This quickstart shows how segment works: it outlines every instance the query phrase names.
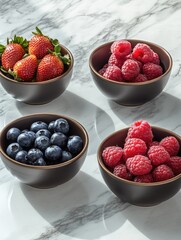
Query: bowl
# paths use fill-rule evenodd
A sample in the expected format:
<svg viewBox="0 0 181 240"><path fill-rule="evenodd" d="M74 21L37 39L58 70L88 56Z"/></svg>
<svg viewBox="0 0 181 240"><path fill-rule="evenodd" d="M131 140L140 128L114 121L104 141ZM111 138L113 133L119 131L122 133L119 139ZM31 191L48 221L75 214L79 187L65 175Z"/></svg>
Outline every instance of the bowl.
<svg viewBox="0 0 181 240"><path fill-rule="evenodd" d="M123 148L126 135L127 137L128 128L125 128L115 132L107 137L107 138L103 140L98 149L97 153L97 157L101 174L106 184L109 188L121 201L131 203L129 204L140 206L152 206L160 203L172 197L180 190L181 186L181 174L178 175L170 179L164 181L149 183L141 183L127 180L118 177L113 174L105 165L102 158L102 152L106 147L111 146L117 145ZM152 131L154 135L156 140L160 140L167 136L174 136L179 142L181 147L181 137L174 133L168 130L158 127L152 126ZM178 155L181 156L181 149Z"/></svg>
<svg viewBox="0 0 181 240"><path fill-rule="evenodd" d="M0 137L0 150L1 158L6 168L16 177L22 182L28 185L39 188L48 188L57 186L66 182L73 178L79 171L85 160L87 152L89 140L88 135L84 127L80 123L73 119L67 116L53 114L44 113L40 114L34 114L21 117L11 122L4 127L1 132ZM9 157L6 153L6 149L8 144L6 138L6 134L8 130L12 127L16 127L22 130L24 129L28 129L32 123L40 120L48 123L58 118L62 118L66 119L69 123L70 127L70 135L78 135L82 138L83 142L83 148L80 153L71 159L65 162L53 165L39 166L30 165L18 162Z"/></svg>
<svg viewBox="0 0 181 240"><path fill-rule="evenodd" d="M71 61L69 66L65 68L65 72L60 76L52 79L41 82L19 82L7 76L5 76L0 70L0 80L3 87L7 92L9 94L18 101L33 105L44 104L49 102L55 99L59 96L65 91L68 86L70 82L73 70L74 59L72 54L67 48L62 45L60 45L61 47L61 51L63 55L68 54L70 57L70 61Z"/></svg>
<svg viewBox="0 0 181 240"><path fill-rule="evenodd" d="M167 83L170 76L171 71L172 67L172 58L168 52L165 49L158 45L147 41L131 39L125 39L130 42L133 48L137 43L144 43L150 46L152 50L158 54L160 58L161 64L164 70L164 74L159 77L148 81L138 83L122 82L118 82L106 79L97 72L107 63L109 58L111 54L110 48L113 42L109 42L102 45L93 50L90 56L89 61L89 65L91 74L94 82L98 89L110 100L114 101L119 104L131 106L143 104L151 100L160 94L163 90Z"/></svg>

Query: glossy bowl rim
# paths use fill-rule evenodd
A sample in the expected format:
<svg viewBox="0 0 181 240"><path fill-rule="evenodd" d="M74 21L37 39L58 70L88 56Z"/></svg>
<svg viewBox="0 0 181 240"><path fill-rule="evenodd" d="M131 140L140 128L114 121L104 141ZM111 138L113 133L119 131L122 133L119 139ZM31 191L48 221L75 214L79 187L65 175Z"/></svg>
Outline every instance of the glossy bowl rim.
<svg viewBox="0 0 181 240"><path fill-rule="evenodd" d="M55 78L54 78L47 80L39 82L36 81L34 82L16 81L18 80L12 79L6 76L0 71L0 76L5 79L9 81L10 82L17 84L24 85L43 85L54 82L58 80L60 80L65 76L73 69L74 63L74 59L73 55L69 49L64 46L65 45L60 44L61 47L65 49L66 52L67 50L67 54L70 56L71 61L69 67L66 72L65 72L61 75Z"/></svg>
<svg viewBox="0 0 181 240"><path fill-rule="evenodd" d="M0 142L0 152L4 157L6 160L12 162L12 163L21 167L22 166L27 168L38 169L43 169L45 170L58 168L66 166L76 161L87 151L89 143L89 137L87 132L83 125L76 120L68 116L61 114L62 115L57 114L45 113L38 113L36 114L31 114L27 115L17 118L9 123L5 126L4 126L0 132L0 140L1 138L2 132L3 132L7 131L9 127L21 120L33 117L34 116L40 116L45 115L54 116L58 118L64 118L68 121L70 121L74 123L80 128L83 133L85 137L85 143L83 148L79 154L73 158L65 162L57 164L51 165L42 166L30 165L22 163L19 162L11 158L4 152Z"/></svg>
<svg viewBox="0 0 181 240"><path fill-rule="evenodd" d="M120 130L114 132L105 138L100 144L97 151L97 157L98 163L102 170L108 175L112 178L116 180L124 183L127 184L135 186L144 187L149 187L165 185L165 184L173 182L178 179L181 178L181 173L175 176L174 177L167 180L162 181L158 182L148 183L144 183L136 182L124 179L114 175L111 171L108 170L103 162L101 155L102 151L101 153L102 146L107 140L111 138L115 135L129 129L129 127L125 128L123 128ZM181 140L181 136L180 136L172 131L167 129L156 126L151 126L152 128L163 131L167 133L172 136L175 136Z"/></svg>
<svg viewBox="0 0 181 240"><path fill-rule="evenodd" d="M168 51L164 48L159 45L152 42L147 41L139 39L120 39L122 40L126 40L131 42L134 41L140 43L144 43L150 45L150 44L156 46L156 47L161 49L164 53L165 52L168 57L169 61L169 66L167 70L160 76L154 79L143 82L134 83L130 82L121 82L115 81L108 79L105 78L97 72L94 68L92 64L92 60L94 53L105 46L113 43L115 41L110 41L99 46L94 49L91 53L89 57L89 67L94 74L98 77L102 79L104 81L108 82L122 86L140 86L150 84L152 83L160 80L171 71L173 65L173 61L172 57Z"/></svg>

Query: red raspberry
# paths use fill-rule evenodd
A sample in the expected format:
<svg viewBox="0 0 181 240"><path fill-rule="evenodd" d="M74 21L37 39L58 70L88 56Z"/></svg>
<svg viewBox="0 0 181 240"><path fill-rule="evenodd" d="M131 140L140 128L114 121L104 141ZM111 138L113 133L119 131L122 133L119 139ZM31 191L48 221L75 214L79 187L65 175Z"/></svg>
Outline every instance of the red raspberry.
<svg viewBox="0 0 181 240"><path fill-rule="evenodd" d="M103 73L103 78L104 76L107 80L108 79L120 82L123 81L121 69L116 66L109 66L106 70L104 74Z"/></svg>
<svg viewBox="0 0 181 240"><path fill-rule="evenodd" d="M157 166L154 170L152 176L153 174L153 178L155 182L163 181L171 178L174 177L174 174L171 168L164 164Z"/></svg>
<svg viewBox="0 0 181 240"><path fill-rule="evenodd" d="M132 124L131 125L128 131L127 137L126 140L127 142L127 139L132 138L139 138L143 140L148 145L152 142L153 136L152 130L151 127L147 121L143 120L139 120L137 121Z"/></svg>
<svg viewBox="0 0 181 240"><path fill-rule="evenodd" d="M152 169L151 161L145 156L140 155L136 155L136 156L127 159L126 162L127 169L129 170L131 174L136 175L142 175L150 173Z"/></svg>
<svg viewBox="0 0 181 240"><path fill-rule="evenodd" d="M160 146L152 146L148 151L148 153L147 153L150 160L151 160L152 164L156 166L169 161L170 157L169 153L166 151L164 147Z"/></svg>
<svg viewBox="0 0 181 240"><path fill-rule="evenodd" d="M158 141L154 141L150 143L149 148L153 146L158 146L159 144L159 142Z"/></svg>
<svg viewBox="0 0 181 240"><path fill-rule="evenodd" d="M129 59L125 61L121 69L122 71L123 78L128 81L132 81L130 80L133 79L138 76L139 72L140 74L140 69L138 63L135 61L131 59Z"/></svg>
<svg viewBox="0 0 181 240"><path fill-rule="evenodd" d="M143 140L136 138L131 138L127 140L124 146L124 155L125 159L132 157L136 155L145 155L147 150L147 148L146 144Z"/></svg>
<svg viewBox="0 0 181 240"><path fill-rule="evenodd" d="M125 165L126 164L120 164L116 166L115 167L113 173L115 175L119 177L124 179L131 180L132 178L132 176L128 171Z"/></svg>
<svg viewBox="0 0 181 240"><path fill-rule="evenodd" d="M110 66L114 65L120 68L121 68L125 60L124 58L118 58L114 55L116 54L111 54L111 55L108 61L108 66Z"/></svg>
<svg viewBox="0 0 181 240"><path fill-rule="evenodd" d="M145 74L148 80L151 80L160 76L163 74L163 70L161 66L150 62L151 63L147 63L143 65L143 74Z"/></svg>
<svg viewBox="0 0 181 240"><path fill-rule="evenodd" d="M152 62L153 58L153 52L151 48L146 44L140 43L139 43L133 48L133 52L132 54L133 58L134 58L139 61L143 63L145 63Z"/></svg>
<svg viewBox="0 0 181 240"><path fill-rule="evenodd" d="M163 138L160 143L160 145L166 149L166 150L170 155L171 156L176 156L178 154L180 147L180 145L178 141L175 137L171 136L169 136L164 138Z"/></svg>
<svg viewBox="0 0 181 240"><path fill-rule="evenodd" d="M174 156L170 158L167 164L172 170L173 171L175 175L177 175L181 173L181 157L179 156Z"/></svg>
<svg viewBox="0 0 181 240"><path fill-rule="evenodd" d="M130 54L132 47L131 48L131 43L125 40L117 40L119 41L115 41L111 46L111 52L118 58L122 58L128 55L129 54Z"/></svg>
<svg viewBox="0 0 181 240"><path fill-rule="evenodd" d="M151 173L147 174L138 176L137 175L134 179L135 182L146 183L152 183L153 181L153 177Z"/></svg>
<svg viewBox="0 0 181 240"><path fill-rule="evenodd" d="M121 147L115 146L111 146L106 148L103 150L102 156L104 161L106 165L110 167L114 167L118 164L122 157L123 153L123 149Z"/></svg>
<svg viewBox="0 0 181 240"><path fill-rule="evenodd" d="M133 58L132 53L130 54L127 56L126 55L126 59L131 59L137 62L140 68L140 73L142 71L143 63L142 63L139 61Z"/></svg>
<svg viewBox="0 0 181 240"><path fill-rule="evenodd" d="M159 55L155 52L153 50L153 58L152 63L159 65L160 65L160 60Z"/></svg>
<svg viewBox="0 0 181 240"><path fill-rule="evenodd" d="M103 76L104 72L105 73L108 66L108 64L106 64L103 66L104 67L99 70L99 74Z"/></svg>
<svg viewBox="0 0 181 240"><path fill-rule="evenodd" d="M139 82L143 82L147 81L147 79L145 75L141 74L139 74L136 78L131 81L132 82L136 83Z"/></svg>

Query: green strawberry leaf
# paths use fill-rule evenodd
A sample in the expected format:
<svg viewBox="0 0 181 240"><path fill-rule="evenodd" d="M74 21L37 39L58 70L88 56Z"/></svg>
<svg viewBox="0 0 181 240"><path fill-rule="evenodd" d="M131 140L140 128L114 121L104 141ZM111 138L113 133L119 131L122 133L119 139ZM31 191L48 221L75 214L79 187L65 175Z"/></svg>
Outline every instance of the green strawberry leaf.
<svg viewBox="0 0 181 240"><path fill-rule="evenodd" d="M57 39L51 39L50 38L51 42L54 46L59 45L59 40Z"/></svg>
<svg viewBox="0 0 181 240"><path fill-rule="evenodd" d="M71 61L70 62L70 58L68 54L67 54L63 56L60 55L59 57L62 61L64 64L69 65Z"/></svg>
<svg viewBox="0 0 181 240"><path fill-rule="evenodd" d="M36 26L35 30L36 28L36 32L31 32L35 35L39 35L44 36L40 29Z"/></svg>
<svg viewBox="0 0 181 240"><path fill-rule="evenodd" d="M0 55L4 52L5 48L5 46L1 44L0 45Z"/></svg>

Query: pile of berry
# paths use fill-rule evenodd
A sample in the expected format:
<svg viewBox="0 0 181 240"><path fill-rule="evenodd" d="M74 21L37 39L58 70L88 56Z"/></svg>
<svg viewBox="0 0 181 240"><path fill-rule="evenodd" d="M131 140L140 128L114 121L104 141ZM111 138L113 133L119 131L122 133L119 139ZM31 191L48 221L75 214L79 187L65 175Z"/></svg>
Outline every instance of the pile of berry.
<svg viewBox="0 0 181 240"><path fill-rule="evenodd" d="M8 143L6 151L7 155L13 159L19 162L26 164L33 165L37 165L41 166L61 163L69 160L76 156L83 148L83 142L80 136L76 135L70 135L70 126L67 120L63 118L59 118L49 123L48 124L42 121L38 121L31 124L30 129L21 130L14 127L9 129L6 135L6 139Z"/></svg>
<svg viewBox="0 0 181 240"><path fill-rule="evenodd" d="M51 79L57 77L61 75L65 72L65 66L70 64L70 59L68 55L62 55L60 45L58 39L52 39L42 33L38 27L36 27L36 32L33 32L34 36L28 41L22 37L15 35L13 39L8 39L6 47L0 43L0 53L1 71L9 77L11 77L18 81L23 81L28 82L33 81L37 81L39 82Z"/></svg>
<svg viewBox="0 0 181 240"><path fill-rule="evenodd" d="M132 49L131 42L124 40L120 40L114 42L111 46L111 55L109 59L107 64L104 65L102 69L99 70L99 74L108 79L120 82L133 82L131 83L144 82L158 77L163 74L163 70L160 64L160 59L157 53L152 50L148 45L143 43L139 43Z"/></svg>
<svg viewBox="0 0 181 240"><path fill-rule="evenodd" d="M127 136L125 140L124 147L116 146L110 146L105 148L102 153L103 160L106 166L117 176L121 178L137 182L147 183L163 181L171 178L181 173L181 158L178 154L180 149L180 145L177 139L173 136L168 136L164 138L159 141L154 140L152 129L148 122L143 120L140 120L133 123L128 130Z"/></svg>

